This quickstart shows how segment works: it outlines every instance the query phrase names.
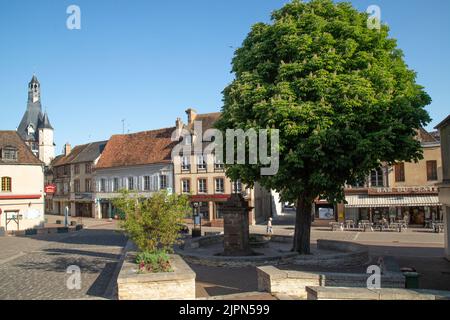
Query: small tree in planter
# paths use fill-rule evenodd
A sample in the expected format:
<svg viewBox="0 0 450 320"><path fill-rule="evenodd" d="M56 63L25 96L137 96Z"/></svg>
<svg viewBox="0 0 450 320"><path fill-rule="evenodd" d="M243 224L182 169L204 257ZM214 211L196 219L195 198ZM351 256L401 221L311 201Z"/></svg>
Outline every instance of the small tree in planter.
<svg viewBox="0 0 450 320"><path fill-rule="evenodd" d="M124 220L121 221L121 226L136 245L140 251L136 258L136 263L138 263L141 272L167 272L171 271L168 253L173 252L173 247L179 240L183 219L190 213L189 201L187 196L174 194L169 194L165 191L161 191L148 198L141 198L136 194L132 194L127 191L122 191L122 196L114 200L114 206L120 211L124 213Z"/></svg>

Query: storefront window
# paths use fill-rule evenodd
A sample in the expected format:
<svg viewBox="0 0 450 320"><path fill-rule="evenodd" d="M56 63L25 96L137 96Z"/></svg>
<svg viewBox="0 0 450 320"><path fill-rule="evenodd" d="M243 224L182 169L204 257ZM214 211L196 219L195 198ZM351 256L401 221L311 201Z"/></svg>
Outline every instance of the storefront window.
<svg viewBox="0 0 450 320"><path fill-rule="evenodd" d="M199 206L199 213L203 219L209 220L209 207L208 202L201 202Z"/></svg>
<svg viewBox="0 0 450 320"><path fill-rule="evenodd" d="M360 213L360 220L369 220L369 212L368 208L361 208Z"/></svg>
<svg viewBox="0 0 450 320"><path fill-rule="evenodd" d="M216 213L216 219L223 219L222 207L222 203L215 203Z"/></svg>

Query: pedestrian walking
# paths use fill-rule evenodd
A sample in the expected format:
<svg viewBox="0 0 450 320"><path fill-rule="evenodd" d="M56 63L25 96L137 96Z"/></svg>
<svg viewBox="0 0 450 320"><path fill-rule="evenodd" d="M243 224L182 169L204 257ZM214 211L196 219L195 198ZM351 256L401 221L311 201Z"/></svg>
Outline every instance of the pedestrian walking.
<svg viewBox="0 0 450 320"><path fill-rule="evenodd" d="M273 234L272 219L271 217L270 217L267 223L267 234Z"/></svg>

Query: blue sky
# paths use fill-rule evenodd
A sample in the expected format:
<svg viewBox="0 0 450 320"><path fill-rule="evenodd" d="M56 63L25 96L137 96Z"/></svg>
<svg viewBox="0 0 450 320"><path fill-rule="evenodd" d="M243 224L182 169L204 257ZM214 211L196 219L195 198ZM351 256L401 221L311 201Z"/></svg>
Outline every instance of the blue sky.
<svg viewBox="0 0 450 320"><path fill-rule="evenodd" d="M280 7L288 1L270 0L174 0L169 1L107 0L39 0L20 0L14 1L0 0L0 129L16 129L26 108L27 84L35 71L41 83L43 105L47 110L54 128L58 154L66 141L73 145L104 139L122 132L122 119L126 119L126 131L133 132L172 126L177 117L185 118L184 110L191 106L201 112L215 112L221 109L222 90L233 78L230 65L234 49L240 45L253 24L260 21L269 21L271 11ZM373 3L381 8L382 18L391 28L391 36L397 38L409 66L418 72L418 82L424 86L434 102L427 108L433 119L430 129L450 113L450 91L448 78L450 74L450 0L353 0L353 4L362 12ZM71 3L81 7L82 30L71 30L66 29L66 9Z"/></svg>

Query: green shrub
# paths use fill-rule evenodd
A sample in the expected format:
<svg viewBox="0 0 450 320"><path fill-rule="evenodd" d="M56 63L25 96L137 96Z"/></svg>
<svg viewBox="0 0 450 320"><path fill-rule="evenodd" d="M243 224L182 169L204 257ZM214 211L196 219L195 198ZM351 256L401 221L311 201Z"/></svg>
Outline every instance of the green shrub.
<svg viewBox="0 0 450 320"><path fill-rule="evenodd" d="M170 264L170 260L168 255L165 251L151 252L146 251L138 254L136 258L136 262L139 266L139 272L143 273L148 272L152 273L163 272L172 272Z"/></svg>
<svg viewBox="0 0 450 320"><path fill-rule="evenodd" d="M131 194L127 191L122 191L122 196L114 200L113 203L117 210L124 212L124 220L121 221L121 226L132 240L137 246L141 252L145 252L153 254L160 252L173 252L173 245L179 242L180 232L183 225L184 218L188 216L190 212L189 199L186 195L169 194L165 191L161 191L154 194L149 198L141 198L136 194Z"/></svg>

